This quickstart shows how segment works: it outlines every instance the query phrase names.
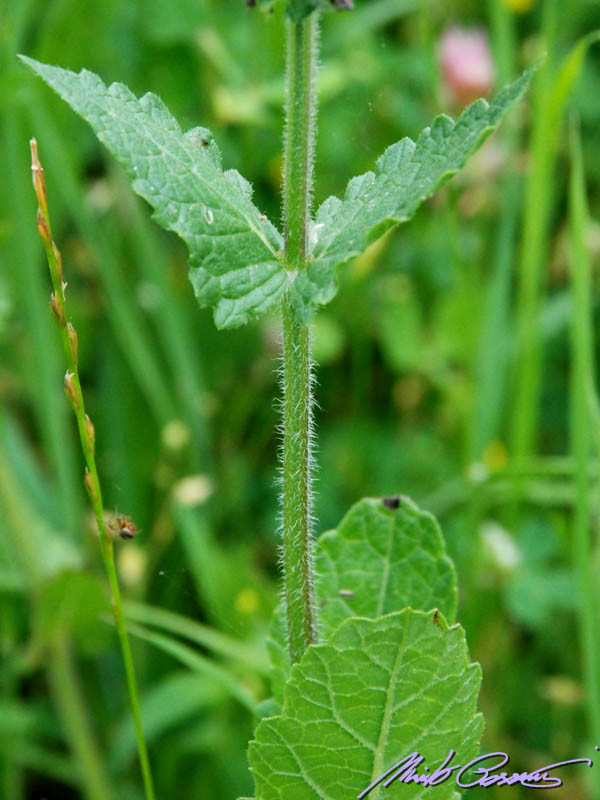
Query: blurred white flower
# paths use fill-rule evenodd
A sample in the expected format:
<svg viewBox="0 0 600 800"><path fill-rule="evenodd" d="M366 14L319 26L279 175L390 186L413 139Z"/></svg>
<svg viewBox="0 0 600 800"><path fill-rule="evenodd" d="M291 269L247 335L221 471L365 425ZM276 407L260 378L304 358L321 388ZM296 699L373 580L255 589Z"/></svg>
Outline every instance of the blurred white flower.
<svg viewBox="0 0 600 800"><path fill-rule="evenodd" d="M482 483L489 478L489 470L485 463L481 462L473 462L468 466L467 473L468 480L476 484Z"/></svg>
<svg viewBox="0 0 600 800"><path fill-rule="evenodd" d="M182 421L178 419L172 419L164 426L161 432L161 437L163 445L168 449L175 452L181 450L189 444L191 436L190 428Z"/></svg>
<svg viewBox="0 0 600 800"><path fill-rule="evenodd" d="M490 559L500 570L508 572L512 571L521 563L521 553L516 543L507 530L494 521L485 521L480 528L480 535Z"/></svg>
<svg viewBox="0 0 600 800"><path fill-rule="evenodd" d="M145 572L147 564L147 556L143 548L131 543L119 545L118 552L118 570L119 576L123 584L131 588L138 587L142 582Z"/></svg>
<svg viewBox="0 0 600 800"><path fill-rule="evenodd" d="M212 480L207 475L191 475L182 479L174 486L173 493L176 500L182 505L188 507L194 507L204 504L213 493L214 487Z"/></svg>

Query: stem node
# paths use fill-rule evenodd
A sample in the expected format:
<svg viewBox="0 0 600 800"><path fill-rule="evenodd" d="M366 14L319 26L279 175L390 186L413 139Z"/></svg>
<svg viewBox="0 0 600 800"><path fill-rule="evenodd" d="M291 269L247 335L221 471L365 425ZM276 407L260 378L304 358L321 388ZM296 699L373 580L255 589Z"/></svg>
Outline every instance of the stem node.
<svg viewBox="0 0 600 800"><path fill-rule="evenodd" d="M65 391L75 413L78 414L80 410L81 404L80 396L76 382L73 379L75 375L67 370L64 381Z"/></svg>
<svg viewBox="0 0 600 800"><path fill-rule="evenodd" d="M78 339L76 331L71 323L67 323L67 328L70 347L74 365L77 365L78 361Z"/></svg>
<svg viewBox="0 0 600 800"><path fill-rule="evenodd" d="M52 293L51 296L49 306L52 313L61 328L64 328L66 323L64 308L62 304L55 293Z"/></svg>

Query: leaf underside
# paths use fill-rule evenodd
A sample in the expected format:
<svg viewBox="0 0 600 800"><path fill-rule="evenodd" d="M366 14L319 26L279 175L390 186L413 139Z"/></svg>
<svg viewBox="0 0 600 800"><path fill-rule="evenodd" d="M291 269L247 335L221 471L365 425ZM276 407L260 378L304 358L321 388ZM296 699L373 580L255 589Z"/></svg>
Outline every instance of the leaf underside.
<svg viewBox="0 0 600 800"><path fill-rule="evenodd" d="M375 618L408 607L425 611L438 608L450 623L454 622L457 605L457 585L455 569L445 550L444 540L438 524L432 515L419 509L408 497L397 498L398 508L389 508L379 499L363 499L351 507L337 528L320 536L315 545L316 598L319 611L319 638L326 641L344 620L352 616ZM275 699L281 704L283 700L283 688L290 671L289 653L287 648L284 610L281 604L274 614L268 645L273 668L273 690Z"/></svg>
<svg viewBox="0 0 600 800"><path fill-rule="evenodd" d="M421 133L416 143L406 138L389 147L377 161L376 170L351 179L343 200L332 196L321 205L311 229L308 267L296 273L285 270L282 236L252 202L252 186L235 170L223 171L218 149L209 130L197 127L184 134L161 100L152 93L138 99L123 84L115 83L107 87L96 74L83 70L78 74L21 56L22 60L88 121L98 136L125 169L135 190L154 208L156 222L181 236L189 248L191 282L201 305L214 307L215 322L218 328L236 327L271 308L288 289L299 319L308 324L318 306L328 303L337 294L336 270L394 225L411 219L421 203L457 173L527 89L532 69L503 91L490 103L480 99L466 109L456 122L443 115Z"/></svg>
<svg viewBox="0 0 600 800"><path fill-rule="evenodd" d="M250 184L235 170L223 171L219 151L210 132L204 128L196 128L184 133L161 100L150 92L138 100L124 84L114 83L108 87L93 73L83 69L79 74L20 57L90 124L99 138L125 169L135 190L154 208L154 217L161 226L178 234L187 243L190 260L190 279L200 304L214 307L217 328L236 327L271 307L283 295L288 277L280 260L283 243L280 234L252 203Z"/></svg>
<svg viewBox="0 0 600 800"><path fill-rule="evenodd" d="M372 620L352 617L344 622L327 642L308 648L287 682L282 714L261 720L249 748L249 758L256 785L256 800L334 800L353 798L404 757L418 750L431 769L443 762L451 748L457 752L453 764L464 764L476 755L484 720L475 708L481 677L479 665L469 664L463 630L458 625L448 628L441 614L408 609ZM432 789L411 783L384 790L377 786L368 795L369 800L382 800L388 794L401 791L404 798L428 798ZM455 796L453 779L434 787L436 798L446 800Z"/></svg>

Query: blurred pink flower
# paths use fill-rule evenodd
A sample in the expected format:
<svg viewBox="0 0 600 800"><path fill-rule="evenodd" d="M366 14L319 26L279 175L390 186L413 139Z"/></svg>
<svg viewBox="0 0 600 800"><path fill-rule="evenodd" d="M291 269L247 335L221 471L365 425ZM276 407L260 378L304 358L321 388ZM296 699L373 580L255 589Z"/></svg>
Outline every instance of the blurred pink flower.
<svg viewBox="0 0 600 800"><path fill-rule="evenodd" d="M466 30L458 27L451 27L444 32L439 43L439 56L445 92L449 95L449 100L457 105L463 106L477 98L488 94L493 86L495 75L487 32L482 28Z"/></svg>

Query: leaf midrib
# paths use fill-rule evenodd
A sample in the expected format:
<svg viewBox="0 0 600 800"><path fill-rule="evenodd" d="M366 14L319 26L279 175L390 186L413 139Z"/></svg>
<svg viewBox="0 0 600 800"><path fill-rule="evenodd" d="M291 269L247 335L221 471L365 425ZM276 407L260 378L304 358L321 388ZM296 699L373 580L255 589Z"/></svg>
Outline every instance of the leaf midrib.
<svg viewBox="0 0 600 800"><path fill-rule="evenodd" d="M364 208L368 203L367 201L380 192L375 192L375 188L383 189L388 181L393 175L393 173L387 174L381 172L377 173L377 168L373 174L375 179L363 196L358 198L361 202L352 218L347 215L343 224L321 252L315 256L315 261L323 260L329 251L335 244L345 233L357 216ZM409 137L405 137L396 144L408 143L412 143L414 148L407 161L414 160L415 155L418 151L418 139L416 142ZM456 120L447 115L443 114L437 117L433 124L440 118L446 118L452 122L452 130L450 135L454 134L461 120L462 115ZM449 169L443 173L433 185L432 192L434 192L442 179L448 175L452 176L458 173L458 169ZM477 147L477 144L485 134L494 129L494 123L489 121L486 126L479 134L473 147ZM379 222L384 222L386 218L393 220L394 224L399 224L408 220L411 217L401 216L395 216L391 215L384 218ZM487 114L493 111L496 106L483 98L479 99L486 105L483 108L483 113ZM340 216L339 212L345 203L345 198L340 198L341 206L338 208L336 216L338 220ZM342 261L346 261L357 253L348 253ZM377 180L383 176L384 179L378 187ZM332 229L335 223L333 219L330 223ZM431 131L433 125L425 129ZM414 175L409 185L414 183ZM365 233L367 235L372 226ZM427 198L426 194L421 200ZM381 158L386 154L384 153Z"/></svg>
<svg viewBox="0 0 600 800"><path fill-rule="evenodd" d="M223 172L219 170L204 156L207 160L206 169L214 171L216 179L213 186L197 169L198 163L181 143L176 142L191 163L191 172L203 186L207 187L218 195L222 203L234 211L233 216L242 217L250 229L263 243L276 260L279 261L277 253L272 247L269 241L262 232L254 226L252 219L248 217L244 210L237 206L222 193L222 181L227 181L227 186L243 203L248 202L240 193L233 184L226 179ZM176 163L179 161L177 155L157 140L153 134L154 123L147 125L146 135L158 148ZM135 126L126 119L124 120L112 113L110 107L102 106L103 110L111 118L130 129ZM140 99L135 98L139 109L138 113L148 116L141 106ZM165 139L169 139L173 136L172 132L161 129L165 134ZM98 133L98 137L103 141L104 131ZM177 201L190 207L193 203ZM108 95L110 87L106 87L106 94ZM134 180L139 177L133 172ZM118 98L114 98L120 102L126 102ZM181 132L182 139L186 135ZM142 158L148 158L147 154Z"/></svg>
<svg viewBox="0 0 600 800"><path fill-rule="evenodd" d="M141 103L142 99L131 93L131 100L110 93L113 87L123 88L129 91L125 85L117 82L107 86L95 73L88 73L98 80L102 87L101 103L94 97L85 97L84 102L78 102L80 113L70 100L69 104L95 128L96 126L89 118L95 106L101 113L96 112L98 122L104 116L118 123L114 130L124 129L130 133L135 133L136 125L130 121L129 116L140 115L145 120L145 132L150 141L158 147L159 151L172 159L176 163L181 162L170 148L164 146L153 134L157 127L165 140L170 141L174 136L174 142L189 162L190 171L203 187L207 187L217 195L221 202L221 210L224 205L233 210L235 216L244 220L249 229L263 244L272 255L277 263L282 264L277 253L264 233L256 227L252 218L243 207L249 203L255 208L250 199L244 196L206 156L206 168L214 172L215 180L213 185L197 171L198 162L188 150L185 141L180 142L177 137L185 140L185 135L169 110L167 112L177 124L177 133L156 123L148 111L144 109ZM30 66L59 96L63 96L57 85L63 88L63 74L67 75L66 82L70 89L74 78L77 82L76 87L84 96L86 92L83 83L86 69L79 73L74 73L59 67L42 64L43 69L39 69L40 63L31 58L21 56L22 60ZM132 99L135 105L134 109L128 108L125 117L118 116L112 109L119 103L128 106ZM103 130L97 130L97 137L111 150L106 140L112 129L104 123ZM223 192L223 181L227 181L227 190L241 202L236 206ZM128 163L126 169L135 181L138 176ZM62 77L54 82L55 70ZM281 238L281 234L272 226L275 233ZM48 80L48 72L52 76L52 80ZM118 161L123 158L119 154Z"/></svg>
<svg viewBox="0 0 600 800"><path fill-rule="evenodd" d="M391 673L386 693L386 700L381 728L377 746L374 755L372 772L370 782L371 783L382 774L383 767L384 749L389 736L391 719L394 710L393 705L393 690L402 661L403 647L405 641L408 626L405 622L401 640L399 644L393 669ZM371 800L378 800L380 795L380 783L375 788Z"/></svg>

